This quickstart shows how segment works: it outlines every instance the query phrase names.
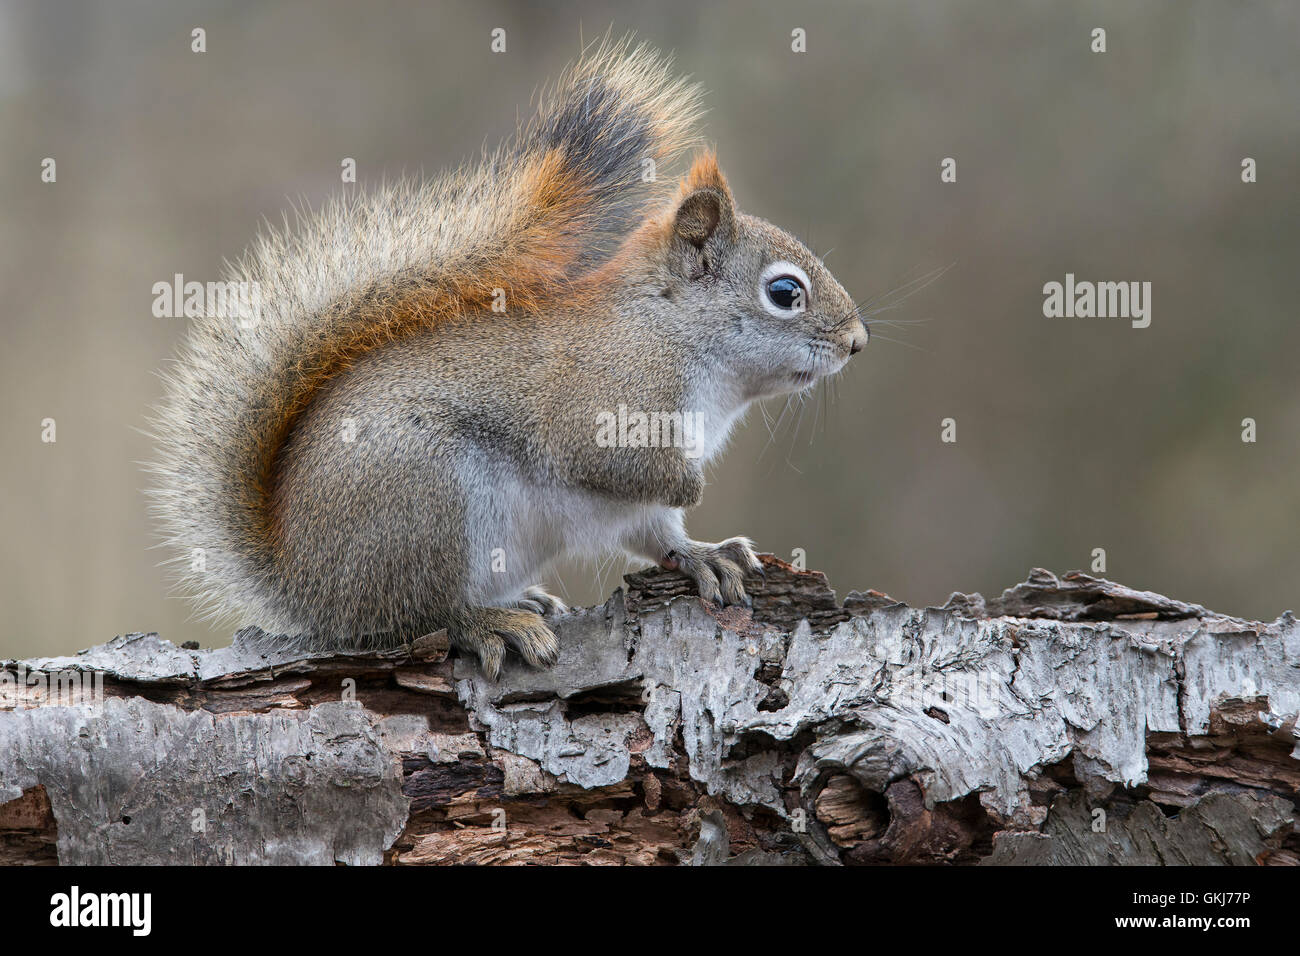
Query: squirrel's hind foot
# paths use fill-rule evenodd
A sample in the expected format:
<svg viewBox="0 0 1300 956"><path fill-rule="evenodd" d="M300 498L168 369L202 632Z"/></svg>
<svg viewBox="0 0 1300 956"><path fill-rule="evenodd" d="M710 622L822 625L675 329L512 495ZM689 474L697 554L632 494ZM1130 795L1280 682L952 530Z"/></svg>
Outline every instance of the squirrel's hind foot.
<svg viewBox="0 0 1300 956"><path fill-rule="evenodd" d="M552 666L558 658L559 648L555 635L536 611L514 608L476 607L467 609L460 622L448 632L455 645L477 654L486 677L495 681L499 676L507 644L514 649L532 666L540 668Z"/></svg>
<svg viewBox="0 0 1300 956"><path fill-rule="evenodd" d="M525 589L513 606L525 610L531 611L545 617L555 617L567 613L568 607L563 601L547 592L538 584Z"/></svg>

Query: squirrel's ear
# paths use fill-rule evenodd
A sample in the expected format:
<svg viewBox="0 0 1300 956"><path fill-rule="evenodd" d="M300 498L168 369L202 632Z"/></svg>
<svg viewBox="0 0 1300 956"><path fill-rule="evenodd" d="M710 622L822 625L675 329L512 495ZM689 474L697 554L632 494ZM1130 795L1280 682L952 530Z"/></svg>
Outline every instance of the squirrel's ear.
<svg viewBox="0 0 1300 956"><path fill-rule="evenodd" d="M672 257L674 265L688 278L698 278L705 274L730 250L736 239L736 215L733 197L712 153L706 153L698 158L681 184L681 195L674 214L672 229Z"/></svg>

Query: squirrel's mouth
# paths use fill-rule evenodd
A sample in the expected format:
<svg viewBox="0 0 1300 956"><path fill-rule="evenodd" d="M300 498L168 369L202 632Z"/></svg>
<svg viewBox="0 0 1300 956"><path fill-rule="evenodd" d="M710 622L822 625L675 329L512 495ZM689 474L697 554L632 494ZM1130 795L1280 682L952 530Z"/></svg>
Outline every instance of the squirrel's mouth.
<svg viewBox="0 0 1300 956"><path fill-rule="evenodd" d="M797 390L809 388L823 378L839 371L846 365L850 356L847 354L841 355L833 353L831 349L818 345L813 350L809 366L791 371L789 377Z"/></svg>

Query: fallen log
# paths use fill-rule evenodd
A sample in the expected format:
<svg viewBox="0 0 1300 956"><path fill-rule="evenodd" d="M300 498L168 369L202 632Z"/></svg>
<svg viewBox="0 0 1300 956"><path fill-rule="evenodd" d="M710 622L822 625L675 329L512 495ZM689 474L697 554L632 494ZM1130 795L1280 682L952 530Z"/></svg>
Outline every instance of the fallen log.
<svg viewBox="0 0 1300 956"><path fill-rule="evenodd" d="M1060 578L1040 569L996 599L955 593L942 608L911 608L872 590L838 601L823 576L764 556L766 578L749 581L752 609L704 606L685 577L658 569L632 574L604 605L572 612L555 622L562 650L555 668L536 672L516 659L491 683L438 632L392 653L291 654L251 629L223 648L177 647L153 634L131 634L69 657L0 662L0 863L196 863L983 864L1300 863L1300 738L1300 629L1289 611L1270 624L1250 622L1076 572Z"/></svg>

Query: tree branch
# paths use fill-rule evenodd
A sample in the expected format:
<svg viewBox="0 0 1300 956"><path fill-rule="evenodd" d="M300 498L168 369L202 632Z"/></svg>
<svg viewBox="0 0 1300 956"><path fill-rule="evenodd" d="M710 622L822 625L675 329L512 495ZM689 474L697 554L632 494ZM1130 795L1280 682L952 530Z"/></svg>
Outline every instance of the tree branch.
<svg viewBox="0 0 1300 956"><path fill-rule="evenodd" d="M498 682L485 681L472 661L449 654L444 633L389 654L289 654L273 649L258 631L240 631L231 647L208 651L178 648L152 634L121 637L72 657L4 663L0 684L0 863L801 863L1300 863L1300 758L1295 715L1300 709L1300 630L1290 613L1265 626L1077 573L1059 579L1041 569L997 599L955 594L943 608L912 609L876 592L852 592L841 605L822 577L765 556L766 579L749 582L755 608L705 608L685 578L659 569L631 575L604 606L572 612L556 623L562 655L554 668L537 672L512 659ZM102 701L65 706L68 692L96 693Z"/></svg>

